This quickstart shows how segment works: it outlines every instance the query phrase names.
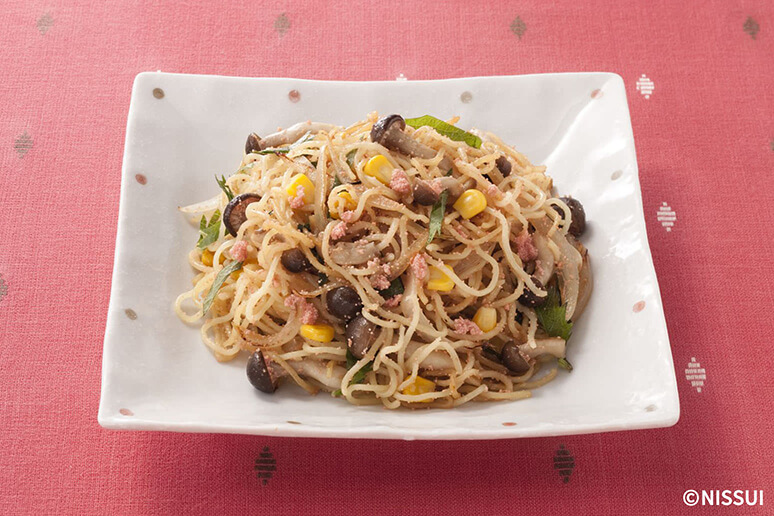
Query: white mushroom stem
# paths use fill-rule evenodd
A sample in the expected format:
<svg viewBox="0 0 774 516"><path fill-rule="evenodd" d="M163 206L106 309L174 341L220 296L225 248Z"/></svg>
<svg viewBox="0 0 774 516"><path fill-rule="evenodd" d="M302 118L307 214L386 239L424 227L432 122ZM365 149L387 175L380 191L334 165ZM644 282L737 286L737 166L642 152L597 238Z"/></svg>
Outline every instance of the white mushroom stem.
<svg viewBox="0 0 774 516"><path fill-rule="evenodd" d="M419 363L419 368L436 372L443 371L448 371L454 369L454 364L450 356L446 353L442 351L433 351ZM407 360L424 344L412 341L407 344L406 351L406 358Z"/></svg>
<svg viewBox="0 0 774 516"><path fill-rule="evenodd" d="M261 151L268 148L275 148L298 141L301 137L307 133L315 134L324 131L330 131L337 126L330 124L308 121L295 124L281 131L270 134L260 140Z"/></svg>
<svg viewBox="0 0 774 516"><path fill-rule="evenodd" d="M334 366L329 370L326 364L315 360L304 360L300 361L287 361L286 364L292 368L298 375L306 378L315 380L330 390L335 390L340 388L346 369L340 366ZM279 364L272 362L270 365L272 375L277 378L289 375Z"/></svg>
<svg viewBox="0 0 774 516"><path fill-rule="evenodd" d="M401 119L400 123L394 122L387 128L382 137L380 143L389 149L396 151L408 156L424 159L432 159L437 155L437 151L423 144L416 140L410 135L404 132L401 126L405 126ZM452 160L445 156L439 163L438 166L441 170L446 171L452 168Z"/></svg>
<svg viewBox="0 0 774 516"><path fill-rule="evenodd" d="M528 343L518 345L520 353L532 359L545 354L549 354L554 356L557 358L565 358L565 340L558 337L552 337L554 338L538 339L534 340L536 345L534 348Z"/></svg>
<svg viewBox="0 0 774 516"><path fill-rule="evenodd" d="M366 242L362 240L354 242L340 242L330 247L330 255L334 262L339 265L356 265L366 263L377 256L379 252L377 246L372 242Z"/></svg>

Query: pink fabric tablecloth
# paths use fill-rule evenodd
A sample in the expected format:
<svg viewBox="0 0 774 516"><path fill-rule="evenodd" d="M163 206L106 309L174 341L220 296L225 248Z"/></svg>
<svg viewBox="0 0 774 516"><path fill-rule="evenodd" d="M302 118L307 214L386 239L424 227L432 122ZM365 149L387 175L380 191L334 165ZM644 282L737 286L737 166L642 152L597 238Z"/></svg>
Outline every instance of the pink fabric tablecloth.
<svg viewBox="0 0 774 516"><path fill-rule="evenodd" d="M770 0L595 2L387 2L116 2L9 0L0 11L0 373L0 511L5 514L175 513L348 514L663 513L703 513L713 508L684 506L686 489L765 490L764 506L714 508L719 512L746 514L773 512L774 480L770 458L774 390L772 354L774 287L774 4ZM412 79L570 71L619 72L626 84L634 126L648 231L661 286L678 378L683 416L674 428L595 435L485 442L383 442L103 431L97 423L102 344L111 278L126 116L134 74L150 70L231 75L363 80Z"/></svg>

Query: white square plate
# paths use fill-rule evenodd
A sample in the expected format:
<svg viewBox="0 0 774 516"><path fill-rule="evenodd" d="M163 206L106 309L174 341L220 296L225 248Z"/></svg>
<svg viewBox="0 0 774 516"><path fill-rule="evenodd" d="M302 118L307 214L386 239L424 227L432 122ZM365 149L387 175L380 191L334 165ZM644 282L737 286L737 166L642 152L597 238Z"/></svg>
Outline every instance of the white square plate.
<svg viewBox="0 0 774 516"><path fill-rule="evenodd" d="M428 439L480 439L570 434L669 426L678 421L679 407L676 381L658 285L646 237L632 130L623 80L615 74L588 73L454 79L441 81L333 82L142 73L135 80L128 119L112 289L104 345L100 424L107 428L204 432L227 432L290 436ZM262 134L308 119L347 126L374 111L412 116L431 114L445 120L459 114L461 128L476 127L494 132L538 164L546 164L560 195L572 195L584 202L589 228L583 242L589 249L595 280L591 303L575 328L567 353L576 369L534 392L532 398L518 402L471 403L452 410L389 410L373 407L357 407L325 395L311 397L299 388L288 387L269 397L254 390L245 378L245 358L220 365L201 342L197 330L179 321L172 308L175 297L190 286L192 275L185 258L198 235L176 208L211 197L217 190L213 174L232 174L239 164L246 135L252 131Z"/></svg>

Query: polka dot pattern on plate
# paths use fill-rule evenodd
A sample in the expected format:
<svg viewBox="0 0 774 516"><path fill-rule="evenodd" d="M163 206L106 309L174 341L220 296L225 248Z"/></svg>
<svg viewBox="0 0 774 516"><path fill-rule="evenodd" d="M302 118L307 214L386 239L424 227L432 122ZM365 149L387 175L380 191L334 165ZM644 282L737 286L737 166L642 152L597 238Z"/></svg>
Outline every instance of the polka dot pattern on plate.
<svg viewBox="0 0 774 516"><path fill-rule="evenodd" d="M133 310L129 308L128 307L125 311L126 316L131 320L136 320L138 316L137 317L137 313Z"/></svg>
<svg viewBox="0 0 774 516"><path fill-rule="evenodd" d="M136 174L135 177L136 181L141 185L143 185L147 184L147 177L142 174Z"/></svg>
<svg viewBox="0 0 774 516"><path fill-rule="evenodd" d="M301 95L299 91L295 89L289 91L288 96L290 102L295 103L299 102L301 98Z"/></svg>
<svg viewBox="0 0 774 516"><path fill-rule="evenodd" d="M645 307L646 305L645 301L641 300L642 301L639 301L633 305L633 312L638 313L642 311Z"/></svg>
<svg viewBox="0 0 774 516"><path fill-rule="evenodd" d="M160 88L154 88L152 94L153 92L153 96L157 99L161 99L164 98L165 94L163 90Z"/></svg>
<svg viewBox="0 0 774 516"><path fill-rule="evenodd" d="M460 100L464 103L469 103L471 102L473 97L472 93L468 91L464 91L460 96Z"/></svg>
<svg viewBox="0 0 774 516"><path fill-rule="evenodd" d="M620 178L622 174L622 172L621 170L617 170L613 172L611 176L611 179L615 181L616 180Z"/></svg>
<svg viewBox="0 0 774 516"><path fill-rule="evenodd" d="M132 416L134 415L132 411L130 410L125 408L121 408L119 411L120 414L124 416Z"/></svg>
<svg viewBox="0 0 774 516"><path fill-rule="evenodd" d="M596 89L591 92L591 98L596 99L601 98L604 94L602 90L600 89Z"/></svg>

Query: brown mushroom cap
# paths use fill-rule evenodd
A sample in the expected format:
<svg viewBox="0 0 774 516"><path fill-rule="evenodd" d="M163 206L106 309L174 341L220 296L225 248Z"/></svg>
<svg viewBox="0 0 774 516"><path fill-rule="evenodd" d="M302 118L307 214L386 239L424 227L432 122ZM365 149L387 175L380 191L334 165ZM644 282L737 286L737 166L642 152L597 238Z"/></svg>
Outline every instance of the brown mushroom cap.
<svg viewBox="0 0 774 516"><path fill-rule="evenodd" d="M261 139L256 133L252 133L248 135L245 146L245 153L249 154L253 152L262 150L261 145Z"/></svg>
<svg viewBox="0 0 774 516"><path fill-rule="evenodd" d="M560 199L568 206L571 212L572 220L569 230L569 233L576 237L580 237L585 232L586 220L585 211L580 201L571 197L561 197ZM554 205L554 209L558 212L560 216L564 217L564 211L559 207Z"/></svg>
<svg viewBox="0 0 774 516"><path fill-rule="evenodd" d="M277 379L272 373L261 350L257 350L251 354L248 360L246 372L249 381L256 389L269 394L274 393L277 387Z"/></svg>
<svg viewBox="0 0 774 516"><path fill-rule="evenodd" d="M513 342L508 342L502 348L500 357L503 364L513 373L519 375L525 374L530 368L528 361L520 354L518 346Z"/></svg>
<svg viewBox="0 0 774 516"><path fill-rule="evenodd" d="M377 121L373 126L370 135L372 141L378 143L383 144L389 139L389 135L395 123L399 124L395 127L400 131L403 131L406 126L405 121L401 115L393 114L384 117Z"/></svg>
<svg viewBox="0 0 774 516"><path fill-rule="evenodd" d="M362 359L366 354L373 343L376 339L377 333L377 326L373 323L369 321L362 315L358 315L347 323L346 330L347 345L350 352L358 359Z"/></svg>
<svg viewBox="0 0 774 516"><path fill-rule="evenodd" d="M508 159L505 155L502 155L497 158L495 163L497 168L501 174L504 178L509 176L513 167Z"/></svg>
<svg viewBox="0 0 774 516"><path fill-rule="evenodd" d="M434 205L439 200L440 196L438 192L425 180L417 180L414 185L413 190L413 195L415 202L421 205L430 206Z"/></svg>
<svg viewBox="0 0 774 516"><path fill-rule="evenodd" d="M329 292L327 298L327 307L329 312L336 317L341 319L348 320L356 316L360 313L363 306L361 298L354 288L347 286L342 286L334 289Z"/></svg>
<svg viewBox="0 0 774 516"><path fill-rule="evenodd" d="M226 229L232 236L236 236L240 226L246 221L247 217L245 212L248 205L261 199L259 195L252 193L246 193L235 197L229 202L224 211L223 216L223 222Z"/></svg>

